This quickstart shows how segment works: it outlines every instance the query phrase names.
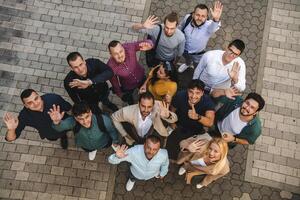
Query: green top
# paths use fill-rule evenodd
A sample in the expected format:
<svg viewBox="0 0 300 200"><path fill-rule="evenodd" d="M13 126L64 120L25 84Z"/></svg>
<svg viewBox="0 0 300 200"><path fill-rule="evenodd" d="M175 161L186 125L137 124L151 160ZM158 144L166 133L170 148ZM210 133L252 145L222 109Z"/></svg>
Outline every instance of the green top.
<svg viewBox="0 0 300 200"><path fill-rule="evenodd" d="M112 123L111 119L108 117L104 115L102 115L105 127L106 127L107 133L100 130L97 123L97 119L95 115L93 113L92 118L91 128L86 128L82 126L81 126L79 131L75 134L75 141L76 145L85 149L91 150L100 149L106 146L107 146L110 141L110 138L112 138L112 143L118 143L118 135L116 130ZM58 125L52 124L52 126L55 130L60 132L66 130L70 130L74 128L76 124L75 118L72 116L60 122Z"/></svg>
<svg viewBox="0 0 300 200"><path fill-rule="evenodd" d="M254 144L257 138L260 136L261 132L261 124L260 120L258 116L255 116L252 120L248 122L246 126L241 130L240 134L236 135L234 135L238 138L247 140L249 144ZM239 96L235 98L235 100L226 99L222 99L224 104L223 105L216 113L216 118L215 125L217 128L217 121L221 121L227 117L231 112L242 105L243 101L243 99Z"/></svg>

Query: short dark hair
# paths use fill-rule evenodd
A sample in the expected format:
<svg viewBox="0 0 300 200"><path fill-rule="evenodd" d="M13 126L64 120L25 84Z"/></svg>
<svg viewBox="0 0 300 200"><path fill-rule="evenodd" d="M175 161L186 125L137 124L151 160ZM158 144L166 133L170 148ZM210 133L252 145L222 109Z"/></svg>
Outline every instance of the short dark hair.
<svg viewBox="0 0 300 200"><path fill-rule="evenodd" d="M245 44L242 40L238 39L234 39L236 40L231 41L228 46L228 48L232 46L235 46L239 51L240 49L240 53L241 55L245 48Z"/></svg>
<svg viewBox="0 0 300 200"><path fill-rule="evenodd" d="M167 20L172 23L175 22L176 22L176 24L177 26L179 22L179 18L177 13L175 12L171 12L171 13L167 15L164 19L164 23L165 25Z"/></svg>
<svg viewBox="0 0 300 200"><path fill-rule="evenodd" d="M145 92L141 93L139 96L139 101L138 101L140 104L141 100L142 99L151 99L153 102L154 105L154 98L153 94L148 91Z"/></svg>
<svg viewBox="0 0 300 200"><path fill-rule="evenodd" d="M150 135L148 135L145 140L145 144L147 141L148 140L149 140L153 143L155 144L159 143L161 147L162 141L161 143L161 138L159 136L152 134Z"/></svg>
<svg viewBox="0 0 300 200"><path fill-rule="evenodd" d="M74 61L78 58L76 57L81 57L79 58L83 59L82 55L78 52L72 52L66 57L68 58L66 58L69 65L70 65L70 61Z"/></svg>
<svg viewBox="0 0 300 200"><path fill-rule="evenodd" d="M188 89L192 89L196 88L203 91L205 87L205 86L204 82L198 79L193 79L188 85Z"/></svg>
<svg viewBox="0 0 300 200"><path fill-rule="evenodd" d="M72 108L72 112L74 116L75 117L79 116L85 113L87 113L91 111L91 109L87 102L83 101L82 101L78 103L75 103Z"/></svg>
<svg viewBox="0 0 300 200"><path fill-rule="evenodd" d="M257 111L257 112L263 109L265 104L265 101L262 96L254 92L251 92L253 93L249 93L246 97L245 100L251 99L255 100L258 104L259 105Z"/></svg>
<svg viewBox="0 0 300 200"><path fill-rule="evenodd" d="M113 48L117 46L119 44L121 44L120 41L115 40L111 40L113 41L109 42L108 47L109 52L111 47Z"/></svg>
<svg viewBox="0 0 300 200"><path fill-rule="evenodd" d="M209 11L208 7L204 4L199 4L195 6L194 11L195 13L196 9L201 9L202 10L206 9L208 13Z"/></svg>
<svg viewBox="0 0 300 200"><path fill-rule="evenodd" d="M23 90L20 96L21 99L24 104L24 100L23 102L24 99L29 97L33 92L37 93L35 90L31 89L27 89Z"/></svg>

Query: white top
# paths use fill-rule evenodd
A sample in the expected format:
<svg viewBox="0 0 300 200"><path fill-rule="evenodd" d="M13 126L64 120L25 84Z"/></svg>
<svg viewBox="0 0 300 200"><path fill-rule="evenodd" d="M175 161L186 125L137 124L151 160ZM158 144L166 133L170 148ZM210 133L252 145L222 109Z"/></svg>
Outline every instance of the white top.
<svg viewBox="0 0 300 200"><path fill-rule="evenodd" d="M223 64L222 57L225 51L219 50L213 50L205 53L203 56L194 72L193 79L199 79L203 81L207 87L212 88L218 88L223 89L230 88L231 86L231 80L228 73L228 69L230 72L234 63L234 62L238 62L240 66L238 81L234 86L240 91L244 91L246 87L246 67L244 61L239 57L236 58L232 61L226 65Z"/></svg>
<svg viewBox="0 0 300 200"><path fill-rule="evenodd" d="M138 126L137 131L138 135L143 138L148 132L151 127L153 123L151 119L151 115L152 113L149 114L143 121L142 116L140 112L139 113L138 122Z"/></svg>
<svg viewBox="0 0 300 200"><path fill-rule="evenodd" d="M221 121L218 122L217 125L220 132L220 133L227 132L231 133L234 135L238 135L247 124L247 122L242 121L239 116L240 111L240 107L238 108L237 108L229 114L226 118Z"/></svg>
<svg viewBox="0 0 300 200"><path fill-rule="evenodd" d="M203 167L207 166L206 163L205 163L203 158L200 158L200 159L189 161L192 163L190 164L202 166Z"/></svg>

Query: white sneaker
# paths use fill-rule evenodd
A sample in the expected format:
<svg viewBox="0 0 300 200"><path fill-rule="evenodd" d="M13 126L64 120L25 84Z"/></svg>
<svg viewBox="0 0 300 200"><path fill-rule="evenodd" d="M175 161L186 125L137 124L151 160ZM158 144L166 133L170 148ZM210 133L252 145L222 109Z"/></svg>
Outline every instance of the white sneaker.
<svg viewBox="0 0 300 200"><path fill-rule="evenodd" d="M204 185L198 184L196 186L197 189L201 189L203 186Z"/></svg>
<svg viewBox="0 0 300 200"><path fill-rule="evenodd" d="M93 150L95 151L89 152L89 155L88 153L89 160L94 160L96 156L97 150Z"/></svg>
<svg viewBox="0 0 300 200"><path fill-rule="evenodd" d="M179 175L182 175L186 173L186 169L184 167L180 167L179 171L178 172Z"/></svg>
<svg viewBox="0 0 300 200"><path fill-rule="evenodd" d="M129 178L126 184L126 189L127 191L131 191L132 190L135 183L135 182L130 180Z"/></svg>
<svg viewBox="0 0 300 200"><path fill-rule="evenodd" d="M183 64L178 68L178 72L181 73L185 71L189 66L184 63L185 64Z"/></svg>

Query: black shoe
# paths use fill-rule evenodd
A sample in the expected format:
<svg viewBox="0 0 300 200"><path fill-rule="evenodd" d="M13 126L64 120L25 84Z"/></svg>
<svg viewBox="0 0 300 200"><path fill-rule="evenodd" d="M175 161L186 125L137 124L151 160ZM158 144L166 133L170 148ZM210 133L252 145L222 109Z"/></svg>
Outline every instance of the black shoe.
<svg viewBox="0 0 300 200"><path fill-rule="evenodd" d="M68 141L67 136L63 136L65 137L61 137L60 142L60 144L63 149L67 149L68 147Z"/></svg>

